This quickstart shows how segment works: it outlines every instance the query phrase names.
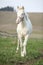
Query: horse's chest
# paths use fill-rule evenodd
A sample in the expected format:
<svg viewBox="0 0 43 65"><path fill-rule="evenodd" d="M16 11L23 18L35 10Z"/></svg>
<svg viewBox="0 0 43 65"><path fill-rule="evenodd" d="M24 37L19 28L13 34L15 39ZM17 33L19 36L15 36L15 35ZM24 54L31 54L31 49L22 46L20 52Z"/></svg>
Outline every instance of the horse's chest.
<svg viewBox="0 0 43 65"><path fill-rule="evenodd" d="M27 28L22 26L23 25L19 25L18 27L17 25L17 33L21 35L26 35L27 31Z"/></svg>

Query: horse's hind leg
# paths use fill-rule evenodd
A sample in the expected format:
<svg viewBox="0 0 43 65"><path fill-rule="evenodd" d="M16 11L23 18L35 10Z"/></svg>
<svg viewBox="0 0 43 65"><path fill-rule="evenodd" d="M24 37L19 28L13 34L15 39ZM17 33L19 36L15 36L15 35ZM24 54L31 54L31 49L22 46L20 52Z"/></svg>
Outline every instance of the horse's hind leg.
<svg viewBox="0 0 43 65"><path fill-rule="evenodd" d="M23 58L26 54L26 49L27 41L29 36L28 33L25 37L23 45Z"/></svg>

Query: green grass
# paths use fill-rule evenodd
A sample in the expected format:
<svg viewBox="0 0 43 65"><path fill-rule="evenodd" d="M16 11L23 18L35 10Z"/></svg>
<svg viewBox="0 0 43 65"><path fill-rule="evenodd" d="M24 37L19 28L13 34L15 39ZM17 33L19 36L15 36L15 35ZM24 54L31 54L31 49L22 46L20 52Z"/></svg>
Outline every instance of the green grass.
<svg viewBox="0 0 43 65"><path fill-rule="evenodd" d="M28 65L39 65L43 65L43 39L29 39L29 41L27 43L27 54L23 59L20 55L20 49L19 51L16 55L16 52L17 40L16 36L15 38L9 38L11 37L4 38L0 37L0 65L27 65L28 62ZM33 62L31 62L32 60ZM41 59L40 60L40 58L41 58ZM35 60L36 61L34 61L34 60ZM29 63L30 61L30 64Z"/></svg>

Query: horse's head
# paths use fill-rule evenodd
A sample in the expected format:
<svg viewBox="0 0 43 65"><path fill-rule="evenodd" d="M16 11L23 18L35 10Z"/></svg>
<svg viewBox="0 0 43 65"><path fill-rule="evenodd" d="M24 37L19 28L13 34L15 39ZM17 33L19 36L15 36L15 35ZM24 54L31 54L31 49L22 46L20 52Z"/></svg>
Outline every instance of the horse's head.
<svg viewBox="0 0 43 65"><path fill-rule="evenodd" d="M24 7L23 6L21 7L17 7L18 11L17 12L17 18L16 22L17 24L22 21L24 20Z"/></svg>

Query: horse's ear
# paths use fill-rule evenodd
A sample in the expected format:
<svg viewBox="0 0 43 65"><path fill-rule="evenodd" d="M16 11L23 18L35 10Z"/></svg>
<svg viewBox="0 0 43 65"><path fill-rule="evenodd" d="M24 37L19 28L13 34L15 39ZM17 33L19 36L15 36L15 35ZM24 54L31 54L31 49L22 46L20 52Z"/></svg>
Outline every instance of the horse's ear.
<svg viewBox="0 0 43 65"><path fill-rule="evenodd" d="M22 6L22 9L24 9L24 6Z"/></svg>
<svg viewBox="0 0 43 65"><path fill-rule="evenodd" d="M19 6L17 6L17 9L19 9Z"/></svg>

